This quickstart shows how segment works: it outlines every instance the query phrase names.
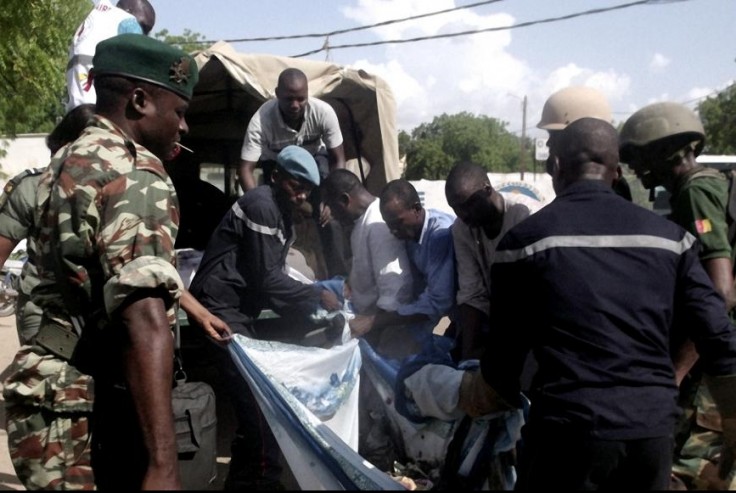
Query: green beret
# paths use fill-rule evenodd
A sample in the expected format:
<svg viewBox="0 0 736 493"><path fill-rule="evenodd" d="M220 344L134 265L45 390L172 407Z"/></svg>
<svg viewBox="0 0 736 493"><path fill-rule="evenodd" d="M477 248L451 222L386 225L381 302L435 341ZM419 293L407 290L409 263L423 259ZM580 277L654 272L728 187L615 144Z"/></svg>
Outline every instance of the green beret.
<svg viewBox="0 0 736 493"><path fill-rule="evenodd" d="M93 67L91 71L93 77L108 75L123 76L140 80L163 87L187 99L191 99L193 89L198 80L198 68L192 57L183 51L156 39L144 35L127 33L115 36L98 43L93 60Z"/></svg>

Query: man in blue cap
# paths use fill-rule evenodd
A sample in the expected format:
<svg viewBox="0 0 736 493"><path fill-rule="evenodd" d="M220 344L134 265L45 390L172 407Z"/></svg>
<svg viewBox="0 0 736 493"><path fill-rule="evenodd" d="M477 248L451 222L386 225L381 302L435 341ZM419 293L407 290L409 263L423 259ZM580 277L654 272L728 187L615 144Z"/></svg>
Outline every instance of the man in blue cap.
<svg viewBox="0 0 736 493"><path fill-rule="evenodd" d="M296 239L293 224L294 215L320 181L317 165L311 154L303 148L294 145L285 147L277 156L276 166L266 184L248 190L228 211L211 237L198 270L190 286L191 293L211 312L226 322L233 331L252 337L273 339L274 333L267 330L255 332L254 321L265 308L278 313L277 327L271 326L271 330L291 330L294 337L314 329L312 314L320 307L330 311L337 311L341 306L336 295L318 284L305 284L290 277L284 270L289 249ZM245 381L239 373L226 351L217 348L217 356L239 423L232 445L230 468L225 489L271 489L280 487L279 449Z"/></svg>

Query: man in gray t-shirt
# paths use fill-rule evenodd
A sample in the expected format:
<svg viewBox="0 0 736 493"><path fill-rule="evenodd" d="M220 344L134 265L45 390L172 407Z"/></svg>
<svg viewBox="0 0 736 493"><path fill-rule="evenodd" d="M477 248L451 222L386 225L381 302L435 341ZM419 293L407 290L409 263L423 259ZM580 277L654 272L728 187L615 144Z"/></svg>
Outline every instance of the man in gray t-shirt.
<svg viewBox="0 0 736 493"><path fill-rule="evenodd" d="M316 158L322 179L332 170L345 167L342 133L336 113L328 103L309 96L307 77L302 71L294 68L287 68L279 75L275 98L264 103L250 120L243 142L239 172L239 181L244 192L257 186L253 171L259 163L263 169L264 182L269 181L276 155L287 145L296 145L305 148ZM317 189L310 196L314 219L322 226L318 228L329 276L348 275L342 231L338 222L331 220L329 209L321 203L321 195Z"/></svg>

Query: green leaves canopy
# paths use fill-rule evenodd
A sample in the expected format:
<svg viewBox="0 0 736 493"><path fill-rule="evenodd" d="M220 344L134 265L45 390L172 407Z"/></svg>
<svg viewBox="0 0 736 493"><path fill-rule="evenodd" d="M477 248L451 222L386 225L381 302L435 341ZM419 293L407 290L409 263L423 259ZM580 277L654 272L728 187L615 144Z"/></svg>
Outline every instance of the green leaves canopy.
<svg viewBox="0 0 736 493"><path fill-rule="evenodd" d="M53 128L57 120L64 112L64 101L66 97L65 76L69 45L75 30L93 6L89 0L3 0L3 6L0 10L0 105L0 135L15 135L19 133L48 132Z"/></svg>
<svg viewBox="0 0 736 493"><path fill-rule="evenodd" d="M519 138L506 130L506 123L494 118L485 116L477 116L467 112L452 115L444 114L434 118L431 123L422 124L413 130L410 137L404 131L400 136L400 151L406 154L407 166L404 177L411 180L423 179L434 180L445 179L453 165L460 162L471 161L481 165L491 172L509 172L518 171L520 145ZM527 163L532 159L527 157Z"/></svg>
<svg viewBox="0 0 736 493"><path fill-rule="evenodd" d="M736 84L733 84L713 97L708 98L699 104L699 114L704 124L706 136L706 147L704 152L708 154L736 154Z"/></svg>

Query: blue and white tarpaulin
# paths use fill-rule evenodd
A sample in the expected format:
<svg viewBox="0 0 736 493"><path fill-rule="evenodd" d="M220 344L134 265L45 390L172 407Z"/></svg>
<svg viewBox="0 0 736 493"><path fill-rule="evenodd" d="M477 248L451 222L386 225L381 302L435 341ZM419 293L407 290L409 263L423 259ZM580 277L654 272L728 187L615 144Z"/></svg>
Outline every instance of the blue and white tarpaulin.
<svg viewBox="0 0 736 493"><path fill-rule="evenodd" d="M461 419L449 420L429 418L420 423L411 421L394 408L398 396L394 394L397 377L397 366L379 355L364 341L350 339L345 333L343 343L328 349L253 339L237 335L229 350L242 375L248 383L300 487L307 490L405 490L403 485L358 454L359 402L361 367L366 384L374 388L383 403L392 433L402 448L400 455L411 463L422 464L427 477L436 480L443 467L448 447L460 425ZM521 411L510 411L473 420L461 447L461 460L457 465L457 473L464 477L479 468L486 469L498 454L514 449L523 420ZM513 489L516 474L512 466L499 471L494 484L497 489ZM437 385L447 385L447 379L443 379Z"/></svg>
<svg viewBox="0 0 736 493"><path fill-rule="evenodd" d="M357 452L358 436L358 405L361 359L357 339L328 349L301 346L277 342L251 339L236 334L234 344L229 345L231 354L241 373L249 384L300 487L306 490L404 490L400 484L362 458Z"/></svg>

